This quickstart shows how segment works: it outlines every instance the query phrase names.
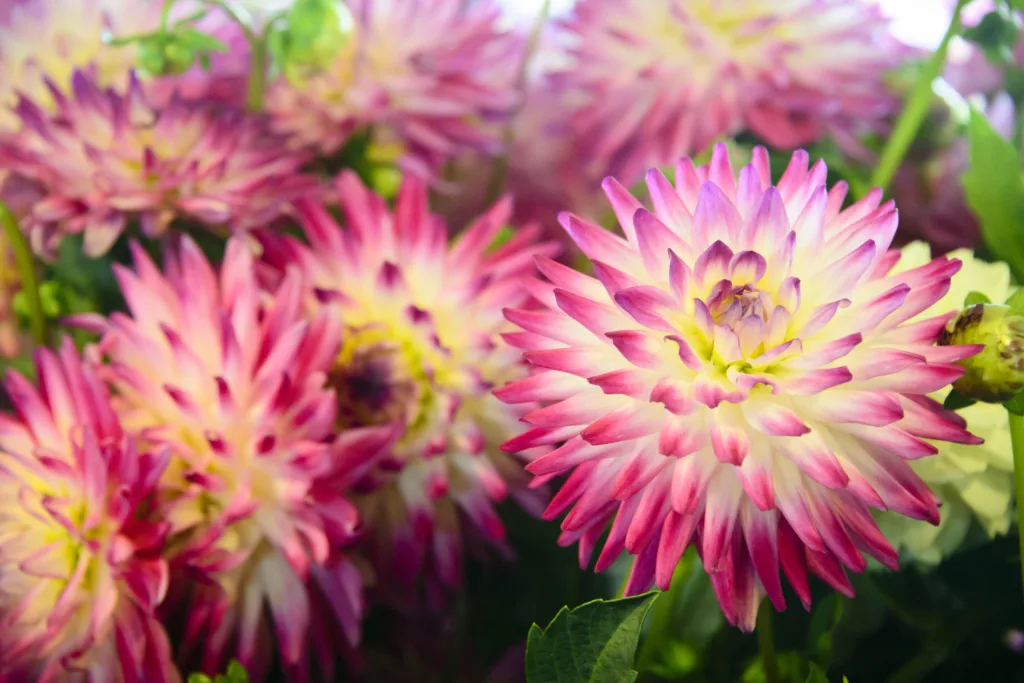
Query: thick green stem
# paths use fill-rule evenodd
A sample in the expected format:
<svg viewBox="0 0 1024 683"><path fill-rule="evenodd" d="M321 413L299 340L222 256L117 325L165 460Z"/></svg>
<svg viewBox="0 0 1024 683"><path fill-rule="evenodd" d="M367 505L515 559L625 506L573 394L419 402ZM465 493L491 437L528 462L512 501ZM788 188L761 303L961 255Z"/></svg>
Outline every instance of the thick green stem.
<svg viewBox="0 0 1024 683"><path fill-rule="evenodd" d="M756 625L756 632L760 654L765 675L765 683L780 683L779 671L774 639L772 619L775 610L768 600L765 600L759 608Z"/></svg>
<svg viewBox="0 0 1024 683"><path fill-rule="evenodd" d="M0 201L0 224L7 240L10 244L14 254L21 281L21 289L25 293L29 308L30 328L33 340L38 345L43 347L46 343L46 321L38 283L36 276L34 258L28 243L14 216L4 203Z"/></svg>
<svg viewBox="0 0 1024 683"><path fill-rule="evenodd" d="M940 75L946 59L949 42L961 29L961 10L969 0L958 0L949 26L940 44L923 68L902 112L882 153L870 183L872 187L880 187L885 191L893 179L907 151L913 142L924 120L933 97L933 83Z"/></svg>
<svg viewBox="0 0 1024 683"><path fill-rule="evenodd" d="M1020 547L1022 578L1022 585L1024 585L1024 417L1009 413L1009 421L1014 464L1016 501L1018 520L1018 532Z"/></svg>

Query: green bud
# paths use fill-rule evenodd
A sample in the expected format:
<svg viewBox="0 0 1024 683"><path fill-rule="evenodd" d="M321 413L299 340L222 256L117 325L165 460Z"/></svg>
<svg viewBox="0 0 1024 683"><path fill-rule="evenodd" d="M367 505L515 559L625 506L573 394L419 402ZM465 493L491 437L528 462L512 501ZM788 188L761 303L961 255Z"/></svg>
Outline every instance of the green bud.
<svg viewBox="0 0 1024 683"><path fill-rule="evenodd" d="M354 21L347 7L339 0L296 0L286 15L286 28L271 34L270 41L271 50L285 75L292 80L299 80L328 66L346 44L354 28Z"/></svg>
<svg viewBox="0 0 1024 683"><path fill-rule="evenodd" d="M137 53L138 65L141 71L148 75L161 75L165 73L166 63L163 47L157 39L147 39L139 42Z"/></svg>
<svg viewBox="0 0 1024 683"><path fill-rule="evenodd" d="M968 307L948 325L939 341L940 345L984 345L984 349L979 353L959 363L965 368L965 374L952 385L963 396L985 402L1002 403L1012 398L1024 388L1024 317L1014 313L1009 306L992 304L975 304Z"/></svg>

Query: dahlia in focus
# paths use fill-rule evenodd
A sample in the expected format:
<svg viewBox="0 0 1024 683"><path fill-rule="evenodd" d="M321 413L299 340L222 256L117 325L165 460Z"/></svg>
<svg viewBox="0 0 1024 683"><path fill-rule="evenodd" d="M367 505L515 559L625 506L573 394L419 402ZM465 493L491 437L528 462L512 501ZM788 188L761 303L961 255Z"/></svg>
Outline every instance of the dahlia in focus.
<svg viewBox="0 0 1024 683"><path fill-rule="evenodd" d="M150 442L169 447L172 461L161 483L160 515L172 525L171 559L182 580L171 589L187 608L184 650L201 645L203 670L218 671L229 657L237 657L257 680L266 671L274 640L290 680L306 680L311 646L320 647L319 666L330 667L334 657L330 636L339 627L352 643L358 639L362 605L359 575L340 551L356 535L357 511L344 497L344 488L367 467L392 436L388 428L350 430L332 440L337 398L326 385L326 372L338 352L341 322L327 311L309 320L302 315L302 276L291 268L275 292L263 293L257 285L253 259L243 239L230 240L219 274L214 272L194 243L186 239L171 254L162 275L140 248L135 247L135 273L118 266L117 275L132 316L116 313L107 320L90 315L78 321L104 333L98 349L110 360L108 379L117 391L116 406L124 424Z"/></svg>
<svg viewBox="0 0 1024 683"><path fill-rule="evenodd" d="M176 217L195 219L214 229L241 231L266 224L286 212L290 201L315 188L315 181L297 173L305 156L287 152L278 140L265 135L259 122L238 111L174 99L164 108L156 109L148 104L137 79L132 76L124 93L102 89L86 72L77 71L72 78L72 93L66 97L49 81L56 108L52 115L32 99L20 98L16 111L24 128L16 134L0 135L0 164L39 187L44 196L22 222L37 253L51 255L65 233L84 233L84 250L93 257L106 252L132 219L138 219L145 235L161 236Z"/></svg>
<svg viewBox="0 0 1024 683"><path fill-rule="evenodd" d="M133 46L113 46L104 42L105 35L125 36L151 32L159 26L162 0L24 0L13 5L7 18L0 26L0 131L16 131L22 123L13 111L20 94L30 98L45 110L50 110L56 105L46 82L47 78L64 90L75 70L85 69L101 87L121 84L137 63L137 49Z"/></svg>
<svg viewBox="0 0 1024 683"><path fill-rule="evenodd" d="M580 0L564 25L575 42L572 62L553 76L558 88L581 92L586 99L570 116L573 129L579 132L580 154L601 173L613 173L630 185L649 167L672 165L679 157L701 151L718 137L749 130L774 146L790 148L813 141L827 130L848 139L857 126L870 126L894 111L898 103L883 83L883 74L902 60L906 51L888 34L888 23L875 3L864 0L741 0L724 4L715 0Z"/></svg>
<svg viewBox="0 0 1024 683"><path fill-rule="evenodd" d="M275 130L290 137L294 146L317 149L323 156L335 153L356 130L372 125L375 146L390 151L404 169L424 177L432 177L444 162L462 152L477 150L495 152L500 146L501 125L515 101L514 83L519 62L520 41L499 29L501 9L493 0L485 0L468 6L461 0L351 0L346 3L355 25L332 59L307 76L280 79L268 90L267 105Z"/></svg>
<svg viewBox="0 0 1024 683"><path fill-rule="evenodd" d="M940 524L927 526L890 512L878 516L880 527L889 539L908 556L925 564L936 564L956 551L963 543L973 521L977 521L989 536L1006 534L1012 522L1013 465L1007 412L1003 405L979 402L958 410L959 414L985 442L982 446L968 446L958 443L932 442L938 449L936 456L912 462L914 470L938 496L942 502ZM969 250L962 249L949 254L963 261L963 269L946 295L924 312L925 316L948 312L963 307L965 299L972 290L983 293L996 303L1004 302L1011 293L1009 268L1004 262L988 263L975 258ZM903 249L894 271L906 271L925 265L930 257L928 245L916 241ZM931 396L938 402L944 401L949 392L945 387Z"/></svg>
<svg viewBox="0 0 1024 683"><path fill-rule="evenodd" d="M170 658L170 644L154 614L168 587L168 567L161 554L168 525L144 520L142 515L168 461L166 451L139 452L133 440L123 432L102 384L80 359L71 341L66 339L59 353L41 349L35 356L40 386L35 388L17 372L10 372L5 385L18 414L0 416L0 680L16 683L66 681L88 683L174 682L180 680Z"/></svg>
<svg viewBox="0 0 1024 683"><path fill-rule="evenodd" d="M897 226L896 208L876 191L844 210L845 183L827 190L823 161L808 169L808 154L798 150L776 187L771 184L767 151L757 147L750 164L734 175L724 144L715 147L709 166L697 168L687 159L677 164L675 188L655 169L646 174L654 209L648 212L614 179L604 185L625 234L625 240L575 215L562 215L562 224L594 265L595 278L541 264L549 282L534 284L548 306L544 311L509 309L506 317L524 330L511 338L537 372L497 391L503 401L545 403L522 419L534 427L505 445L508 450L560 445L526 467L541 478L571 474L544 514L549 520L572 508L562 523L562 544L579 543L581 563L586 563L610 521L614 521L596 566L604 571L624 549L636 555L626 592L642 592L653 582L666 589L676 565L690 542L697 546L728 621L750 631L765 593L779 610L785 607L779 566L805 606L809 606L808 569L844 594L853 593L844 568L859 572L867 566L862 551L895 569L898 559L869 512L875 507L938 524L938 500L907 462L937 452L930 440L978 443L961 420L924 395L944 388L963 373L956 363L979 348L932 346L953 311L920 320L920 315L944 295L961 263L948 257L892 275L899 252L886 252Z"/></svg>
<svg viewBox="0 0 1024 683"><path fill-rule="evenodd" d="M337 182L348 229L342 229L324 207L307 201L300 204L299 212L310 246L292 240L266 245L266 257L285 256L306 274L313 289L307 304L319 315L330 314L344 327L343 344L330 379L338 394L340 427L394 424L401 433L388 457L357 486L363 493L358 502L367 532L371 555L382 575L410 584L425 567L444 585L455 586L460 578L463 517L477 534L501 547L505 533L493 505L511 493L524 505L535 506L537 498L525 490L528 478L518 459L501 451L498 446L515 432L523 409L505 406L491 395L492 387L526 374L516 352L501 342L498 334L507 329L501 308L526 304L531 292L522 282L535 256L552 255L558 249L553 244L536 242L538 227L524 227L499 249L487 250L511 214L510 201L501 201L461 235L450 249L445 222L428 211L426 185L414 177L405 178L393 213L351 173L344 173Z"/></svg>

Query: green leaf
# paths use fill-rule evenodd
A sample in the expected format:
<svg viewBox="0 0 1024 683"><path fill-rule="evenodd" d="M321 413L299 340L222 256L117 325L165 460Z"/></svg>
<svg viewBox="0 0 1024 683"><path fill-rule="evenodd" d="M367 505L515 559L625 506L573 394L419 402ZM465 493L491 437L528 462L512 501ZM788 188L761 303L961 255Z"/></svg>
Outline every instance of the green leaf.
<svg viewBox="0 0 1024 683"><path fill-rule="evenodd" d="M975 291L970 291L965 298L964 308L977 304L986 304L991 303L991 300L983 293Z"/></svg>
<svg viewBox="0 0 1024 683"><path fill-rule="evenodd" d="M812 662L810 664L809 674L806 683L829 683L828 679L824 671L818 666Z"/></svg>
<svg viewBox="0 0 1024 683"><path fill-rule="evenodd" d="M1015 292L1005 301L1005 305L1009 306L1011 313L1018 315L1024 315L1024 287Z"/></svg>
<svg viewBox="0 0 1024 683"><path fill-rule="evenodd" d="M967 397L952 389L946 398L943 404L943 408L947 410L958 410L970 406L978 401Z"/></svg>
<svg viewBox="0 0 1024 683"><path fill-rule="evenodd" d="M1019 416L1024 416L1024 390L1002 405L1012 414Z"/></svg>
<svg viewBox="0 0 1024 683"><path fill-rule="evenodd" d="M992 127L984 114L973 109L968 129L970 152L969 170L963 177L963 186L969 205L979 220L984 241L993 254L1007 262L1018 281L1024 281L1024 241L1021 237L1020 225L1024 214L1024 186L1021 181L1021 165L1018 152L1013 143L1001 137Z"/></svg>
<svg viewBox="0 0 1024 683"><path fill-rule="evenodd" d="M812 616L809 632L810 647L819 662L826 665L832 661L834 632L842 617L843 611L843 602L841 596L835 593L831 593L817 605Z"/></svg>
<svg viewBox="0 0 1024 683"><path fill-rule="evenodd" d="M996 62L1013 62L1013 50L1018 41L1020 33L1020 24L1012 12L1004 8L987 13L978 24L968 27L962 32L962 36L982 48L989 60Z"/></svg>
<svg viewBox="0 0 1024 683"><path fill-rule="evenodd" d="M515 234L515 230L510 226L506 225L501 228L492 241L488 248L488 252L492 252L500 248L511 239Z"/></svg>
<svg viewBox="0 0 1024 683"><path fill-rule="evenodd" d="M193 673L187 678L187 683L213 683L212 679L205 675L200 673Z"/></svg>
<svg viewBox="0 0 1024 683"><path fill-rule="evenodd" d="M527 683L633 683L638 675L633 666L641 625L658 593L652 592L644 595L610 601L597 600L580 606L570 611L567 607L560 611L544 631L534 623L529 632L526 657Z"/></svg>
<svg viewBox="0 0 1024 683"><path fill-rule="evenodd" d="M201 673L193 673L187 678L187 683L249 683L249 679L246 669L236 660L231 660L225 674L219 674L213 679Z"/></svg>

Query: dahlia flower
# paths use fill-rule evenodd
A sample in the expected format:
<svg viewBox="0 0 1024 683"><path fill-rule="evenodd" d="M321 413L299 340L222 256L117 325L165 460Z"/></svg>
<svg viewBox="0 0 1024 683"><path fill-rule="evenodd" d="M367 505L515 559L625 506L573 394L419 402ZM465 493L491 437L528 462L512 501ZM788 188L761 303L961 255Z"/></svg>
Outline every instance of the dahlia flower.
<svg viewBox="0 0 1024 683"><path fill-rule="evenodd" d="M827 130L848 135L855 125L870 125L894 110L896 103L883 82L884 71L900 62L905 50L888 34L887 21L876 4L865 0L741 0L723 5L715 0L579 0L564 26L576 43L571 64L552 76L561 90L582 92L586 100L568 116L583 143L579 153L600 172L616 174L627 184L634 183L647 168L672 164L681 156L701 151L717 138L748 129L774 146L790 148L813 141Z"/></svg>
<svg viewBox="0 0 1024 683"><path fill-rule="evenodd" d="M462 0L351 0L346 3L356 25L333 59L317 72L301 78L281 78L268 90L267 107L275 130L290 137L294 146L317 149L323 156L335 153L356 130L372 125L377 146L391 148L401 167L422 176L432 176L442 163L461 152L473 150L495 151L500 145L501 121L515 101L514 85L521 42L499 29L501 9L493 0L485 0L466 7Z"/></svg>
<svg viewBox="0 0 1024 683"><path fill-rule="evenodd" d="M936 494L942 502L941 519L937 526L928 526L889 512L878 515L879 526L896 547L904 549L904 555L927 564L936 564L957 550L963 542L973 521L977 521L989 536L1007 533L1012 521L1013 469L1007 411L1000 405L980 402L957 411L974 432L986 440L983 445L970 447L957 443L930 442L939 450L935 456L912 462L913 469ZM963 262L963 269L946 295L923 312L924 316L941 314L962 307L968 293L977 290L1000 304L1011 294L1009 267L1004 263L986 263L973 257L970 251L962 249L949 254ZM894 270L899 272L912 270L926 264L930 258L928 246L919 241L905 247ZM930 397L940 402L945 400L949 389L942 389Z"/></svg>
<svg viewBox="0 0 1024 683"><path fill-rule="evenodd" d="M548 307L542 311L511 309L505 314L524 331L509 337L537 372L496 392L505 402L544 402L522 419L534 427L504 445L508 450L559 445L526 468L543 479L571 472L544 514L549 520L572 508L562 523L562 544L579 543L580 563L586 563L610 520L614 520L596 566L603 571L625 549L636 555L626 590L632 594L654 583L666 589L682 553L692 542L699 550L727 619L750 631L762 596L784 608L779 565L805 606L809 606L808 569L845 594L853 592L844 569L863 571L866 553L893 568L899 559L868 513L872 507L938 523L938 502L907 461L936 453L928 439L977 444L958 417L923 395L940 390L963 373L955 362L977 352L977 347L932 346L951 313L920 320L917 316L943 296L960 262L945 257L906 272L890 273L900 253L887 251L898 222L895 207L876 190L844 211L845 183L827 190L823 161L808 169L808 154L798 150L776 187L771 184L767 151L757 147L750 164L734 175L724 144L715 147L709 166L695 168L689 159L677 164L675 188L655 169L646 175L654 210L647 210L612 178L604 186L625 234L625 240L575 215L562 215L562 224L594 265L596 279L540 262L549 282L533 285Z"/></svg>
<svg viewBox="0 0 1024 683"><path fill-rule="evenodd" d="M142 517L168 460L166 450L138 451L134 440L123 432L103 386L91 369L83 364L70 340L66 340L58 353L40 349L35 357L40 387L36 388L15 371L8 374L6 386L17 414L0 416L0 679L8 682L157 683L180 681L170 659L169 641L153 614L168 588L168 567L161 554L168 525Z"/></svg>
<svg viewBox="0 0 1024 683"><path fill-rule="evenodd" d="M106 252L132 219L138 218L144 233L151 236L162 235L175 217L193 218L212 227L229 225L235 232L263 225L286 211L290 201L314 188L316 182L297 173L305 156L286 152L278 141L264 135L259 122L237 111L176 99L160 110L149 106L137 79L132 75L125 93L102 89L83 71L73 74L72 95L66 96L50 83L57 110L51 115L33 100L22 98L15 109L23 124L22 132L0 136L0 164L38 186L45 196L22 222L38 252L50 255L65 233L84 233L85 249L92 256Z"/></svg>
<svg viewBox="0 0 1024 683"><path fill-rule="evenodd" d="M339 195L348 223L343 231L324 207L305 200L297 207L310 246L291 240L266 245L267 258L283 257L299 265L314 289L308 304L317 315L331 314L344 328L343 345L331 377L340 403L339 424L346 428L382 424L396 425L401 433L386 459L357 486L365 493L357 500L366 527L372 558L385 574L409 582L426 566L443 585L456 585L461 571L462 517L478 535L500 546L505 534L493 506L510 493L527 506L536 498L524 489L528 479L519 461L498 448L513 433L522 410L505 406L491 395L492 387L525 373L514 350L500 343L499 334L505 327L501 307L524 305L531 293L521 282L535 255L550 255L557 250L549 243L536 243L537 227L522 228L511 240L492 252L486 250L511 214L510 201L501 201L466 231L450 250L445 222L428 212L424 181L407 176L401 188L394 213L347 171L338 180Z"/></svg>
<svg viewBox="0 0 1024 683"><path fill-rule="evenodd" d="M161 483L160 515L172 525L171 561L184 580L172 589L187 604L185 650L202 640L204 670L215 671L234 656L258 679L268 664L271 619L279 655L292 680L305 680L311 647L329 642L327 634L340 627L351 642L357 640L362 607L359 576L339 550L355 536L357 516L343 489L389 441L391 429L350 430L331 440L337 400L326 384L326 372L338 351L341 322L326 312L307 320L301 314L302 277L291 269L275 292L265 294L258 288L252 256L242 238L231 239L218 275L193 242L185 238L171 254L162 273L136 245L134 273L118 266L116 272L131 314L79 318L78 322L104 333L98 348L110 361L107 379L117 391L116 407L126 427L171 450L171 463Z"/></svg>
<svg viewBox="0 0 1024 683"><path fill-rule="evenodd" d="M83 68L103 87L122 83L138 60L135 46L120 47L106 44L105 35L134 35L151 32L159 26L162 0L29 0L13 4L6 19L0 26L0 130L17 130L22 122L14 112L20 94L32 99L47 111L56 105L46 82L47 78L62 88L68 84L74 71Z"/></svg>

